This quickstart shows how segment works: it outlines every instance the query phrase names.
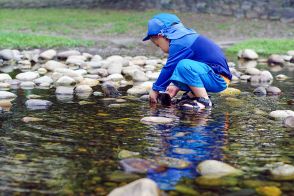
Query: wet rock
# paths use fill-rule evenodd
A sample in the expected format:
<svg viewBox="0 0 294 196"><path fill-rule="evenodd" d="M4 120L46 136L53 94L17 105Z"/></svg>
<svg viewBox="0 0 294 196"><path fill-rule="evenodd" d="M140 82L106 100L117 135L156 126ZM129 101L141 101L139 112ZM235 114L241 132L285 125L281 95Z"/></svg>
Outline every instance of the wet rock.
<svg viewBox="0 0 294 196"><path fill-rule="evenodd" d="M270 86L266 88L267 95L280 95L281 93L281 91L278 87Z"/></svg>
<svg viewBox="0 0 294 196"><path fill-rule="evenodd" d="M124 77L120 74L112 74L108 76L107 79L107 80L116 81L120 81L124 79Z"/></svg>
<svg viewBox="0 0 294 196"><path fill-rule="evenodd" d="M265 186L280 186L280 183L276 182L269 181L253 180L244 180L242 183L245 187L254 188Z"/></svg>
<svg viewBox="0 0 294 196"><path fill-rule="evenodd" d="M68 76L63 76L61 77L56 81L56 85L59 86L71 86L76 84L76 81L72 78Z"/></svg>
<svg viewBox="0 0 294 196"><path fill-rule="evenodd" d="M48 60L50 61L47 61L44 65L45 68L50 71L54 71L56 69L62 68L66 68L67 66L65 64L52 60Z"/></svg>
<svg viewBox="0 0 294 196"><path fill-rule="evenodd" d="M166 165L170 168L183 169L187 168L191 166L191 162L190 162L180 159L169 157L158 157L160 158L156 158L155 161L160 165Z"/></svg>
<svg viewBox="0 0 294 196"><path fill-rule="evenodd" d="M269 116L274 119L277 120L283 120L288 117L290 116L294 116L294 112L290 110L278 110L270 112Z"/></svg>
<svg viewBox="0 0 294 196"><path fill-rule="evenodd" d="M175 120L171 118L161 117L155 116L151 116L149 117L145 117L140 120L142 123L147 124L168 124L173 122Z"/></svg>
<svg viewBox="0 0 294 196"><path fill-rule="evenodd" d="M198 185L212 187L230 186L236 186L238 184L238 180L235 178L231 177L213 178L212 178L208 176L201 176L197 178L196 177L196 182Z"/></svg>
<svg viewBox="0 0 294 196"><path fill-rule="evenodd" d="M242 171L231 166L227 164L220 161L214 160L208 160L201 162L197 167L197 172L204 176L208 176L212 178L218 178L224 176L232 176L241 175L242 173Z"/></svg>
<svg viewBox="0 0 294 196"><path fill-rule="evenodd" d="M105 95L109 97L117 97L121 95L117 89L116 88L114 84L114 83L107 81L108 82L104 82L102 85L102 90Z"/></svg>
<svg viewBox="0 0 294 196"><path fill-rule="evenodd" d="M62 59L66 59L71 56L77 56L82 54L78 51L74 50L69 50L67 51L59 52L57 55L58 58Z"/></svg>
<svg viewBox="0 0 294 196"><path fill-rule="evenodd" d="M288 128L294 128L294 116L288 116L290 117L286 117L283 122L284 126Z"/></svg>
<svg viewBox="0 0 294 196"><path fill-rule="evenodd" d="M119 162L122 167L123 168L125 172L143 173L146 173L149 169L156 168L156 165L153 163L151 161L139 158L127 158L129 159L124 159Z"/></svg>
<svg viewBox="0 0 294 196"><path fill-rule="evenodd" d="M113 182L128 182L139 179L141 177L138 174L122 172L123 171L115 171L111 173L112 174L107 175L107 180Z"/></svg>
<svg viewBox="0 0 294 196"><path fill-rule="evenodd" d="M188 196L197 196L201 194L197 192L197 191L190 187L185 185L176 185L175 188L175 190L183 195Z"/></svg>
<svg viewBox="0 0 294 196"><path fill-rule="evenodd" d="M34 117L24 117L23 116L22 121L26 123L33 122L43 121L43 119Z"/></svg>
<svg viewBox="0 0 294 196"><path fill-rule="evenodd" d="M276 180L294 180L294 167L293 165L285 164L277 164L277 165L270 169L270 173L271 173L273 179Z"/></svg>
<svg viewBox="0 0 294 196"><path fill-rule="evenodd" d="M80 93L92 93L93 90L92 89L89 85L78 85L77 87L76 85L75 92Z"/></svg>
<svg viewBox="0 0 294 196"><path fill-rule="evenodd" d="M39 75L37 72L33 72L29 71L30 72L20 73L16 75L16 79L23 81L32 81L40 76Z"/></svg>
<svg viewBox="0 0 294 196"><path fill-rule="evenodd" d="M0 82L4 82L6 80L11 80L12 79L11 76L5 73L0 73Z"/></svg>
<svg viewBox="0 0 294 196"><path fill-rule="evenodd" d="M40 68L36 71L40 74L43 75L47 73L47 70L44 68Z"/></svg>
<svg viewBox="0 0 294 196"><path fill-rule="evenodd" d="M259 78L260 82L267 82L273 80L273 78L272 74L268 71L262 71L260 74L260 80Z"/></svg>
<svg viewBox="0 0 294 196"><path fill-rule="evenodd" d="M120 159L124 159L128 158L135 157L139 156L141 154L138 152L134 152L126 150L121 150L118 154L118 158Z"/></svg>
<svg viewBox="0 0 294 196"><path fill-rule="evenodd" d="M276 54L272 54L268 59L268 63L271 64L283 65L285 62L285 61L282 56Z"/></svg>
<svg viewBox="0 0 294 196"><path fill-rule="evenodd" d="M47 100L35 99L30 99L26 101L25 104L27 108L32 109L45 109L49 108L52 104L52 102Z"/></svg>
<svg viewBox="0 0 294 196"><path fill-rule="evenodd" d="M0 91L0 99L13 99L17 97L14 93L9 92L5 91Z"/></svg>
<svg viewBox="0 0 294 196"><path fill-rule="evenodd" d="M258 88L254 89L253 93L256 95L261 96L265 96L267 93L266 89L264 88L266 87L261 87L263 86L259 87L256 87Z"/></svg>
<svg viewBox="0 0 294 196"><path fill-rule="evenodd" d="M278 81L279 80L282 81L288 79L288 76L287 76L283 74L280 74L275 77Z"/></svg>
<svg viewBox="0 0 294 196"><path fill-rule="evenodd" d="M247 68L245 72L250 75L260 75L261 71L258 69L254 67L251 67Z"/></svg>
<svg viewBox="0 0 294 196"><path fill-rule="evenodd" d="M242 94L240 93L242 92L238 89L229 87L228 88L221 92L220 91L220 96L234 96Z"/></svg>
<svg viewBox="0 0 294 196"><path fill-rule="evenodd" d="M47 50L41 53L40 56L42 59L49 60L53 59L56 55L57 53L55 50L51 49L49 50Z"/></svg>
<svg viewBox="0 0 294 196"><path fill-rule="evenodd" d="M21 82L20 85L21 88L26 89L31 89L35 87L35 83L31 81L24 81L26 82Z"/></svg>
<svg viewBox="0 0 294 196"><path fill-rule="evenodd" d="M143 71L138 71L140 70L136 71L135 71L132 76L133 77L133 81L140 82L148 81L149 79L145 74Z"/></svg>
<svg viewBox="0 0 294 196"><path fill-rule="evenodd" d="M147 89L145 87L139 86L133 86L133 87L127 90L127 93L130 95L136 96L140 96L146 94L148 94L149 93Z"/></svg>
<svg viewBox="0 0 294 196"><path fill-rule="evenodd" d="M140 98L140 100L145 101L149 101L149 95L142 95Z"/></svg>
<svg viewBox="0 0 294 196"><path fill-rule="evenodd" d="M265 187L260 187L256 188L256 193L257 191L258 195L265 196L281 196L282 194L281 190L277 187L273 186L263 186Z"/></svg>
<svg viewBox="0 0 294 196"><path fill-rule="evenodd" d="M242 51L239 51L238 57L241 58L247 59L249 60L253 60L258 59L258 55L254 50L250 49L246 49Z"/></svg>
<svg viewBox="0 0 294 196"><path fill-rule="evenodd" d="M176 148L172 150L174 151L173 152L177 154L185 155L188 154L192 154L196 153L196 151L192 149L184 148Z"/></svg>
<svg viewBox="0 0 294 196"><path fill-rule="evenodd" d="M160 191L157 186L157 184L153 181L147 178L142 178L144 179L137 180L131 183L121 187L117 188L110 192L108 196L160 196Z"/></svg>
<svg viewBox="0 0 294 196"><path fill-rule="evenodd" d="M35 79L34 82L38 85L43 84L41 83L45 83L52 84L53 83L53 79L51 77L47 76L42 76L42 77Z"/></svg>
<svg viewBox="0 0 294 196"><path fill-rule="evenodd" d="M62 95L70 95L74 94L74 87L70 87L60 86L56 88L55 94Z"/></svg>

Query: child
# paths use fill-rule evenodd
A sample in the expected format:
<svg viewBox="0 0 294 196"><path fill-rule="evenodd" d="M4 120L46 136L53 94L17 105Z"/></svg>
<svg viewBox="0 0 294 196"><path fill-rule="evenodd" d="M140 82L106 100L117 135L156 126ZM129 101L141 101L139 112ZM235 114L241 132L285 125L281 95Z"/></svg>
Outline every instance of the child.
<svg viewBox="0 0 294 196"><path fill-rule="evenodd" d="M228 67L226 59L222 51L215 43L191 29L186 28L181 22L179 18L175 15L166 13L162 13L154 16L148 23L148 30L147 35L142 41L150 40L164 52L169 54L166 65L162 69L157 81L153 84L152 89L149 95L151 103L157 103L159 92L166 91L168 97L174 97L178 92L180 90L187 91L180 100L183 106L192 109L200 109L213 106L208 96L207 92L219 92L226 89L232 77ZM174 85L170 85L171 81Z"/></svg>

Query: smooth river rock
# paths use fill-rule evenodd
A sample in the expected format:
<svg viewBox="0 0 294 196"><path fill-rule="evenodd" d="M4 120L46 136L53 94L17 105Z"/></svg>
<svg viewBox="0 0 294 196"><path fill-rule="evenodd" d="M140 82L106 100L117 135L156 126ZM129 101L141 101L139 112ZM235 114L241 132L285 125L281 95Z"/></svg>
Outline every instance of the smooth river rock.
<svg viewBox="0 0 294 196"><path fill-rule="evenodd" d="M88 85L79 85L75 87L75 92L80 93L92 93L93 89Z"/></svg>
<svg viewBox="0 0 294 196"><path fill-rule="evenodd" d="M249 60L253 60L258 59L258 55L254 50L250 49L246 49L242 51L239 51L238 57L241 58L247 59Z"/></svg>
<svg viewBox="0 0 294 196"><path fill-rule="evenodd" d="M242 173L242 171L231 166L223 162L215 160L208 160L201 162L197 167L197 172L201 174L203 176L208 176L214 178L214 177L217 178L225 176L232 176L241 175Z"/></svg>
<svg viewBox="0 0 294 196"><path fill-rule="evenodd" d="M39 77L39 73L37 72L33 72L29 71L29 72L20 73L16 75L16 79L23 81L32 81L37 78Z"/></svg>
<svg viewBox="0 0 294 196"><path fill-rule="evenodd" d="M150 117L145 117L140 120L142 123L147 124L168 124L173 122L175 120L171 118L162 117L154 116L148 116Z"/></svg>
<svg viewBox="0 0 294 196"><path fill-rule="evenodd" d="M74 93L74 87L59 86L56 88L55 94L60 95L73 95Z"/></svg>
<svg viewBox="0 0 294 196"><path fill-rule="evenodd" d="M269 113L269 116L274 119L277 120L283 120L288 117L290 116L294 116L294 111L290 110L275 110L277 111L273 111Z"/></svg>
<svg viewBox="0 0 294 196"><path fill-rule="evenodd" d="M55 50L51 49L49 50L47 50L41 53L40 56L42 58L46 60L50 60L54 58L56 56L57 52Z"/></svg>
<svg viewBox="0 0 294 196"><path fill-rule="evenodd" d="M0 99L13 99L17 97L14 93L9 92L5 91L0 91Z"/></svg>
<svg viewBox="0 0 294 196"><path fill-rule="evenodd" d="M294 180L294 167L293 165L285 164L279 164L281 165L276 165L278 166L272 168L271 170L270 168L270 172L271 174L273 179L278 180Z"/></svg>
<svg viewBox="0 0 294 196"><path fill-rule="evenodd" d="M108 194L108 196L160 196L160 191L156 183L152 180L147 178L143 178L135 181L131 183L121 187L115 189Z"/></svg>
<svg viewBox="0 0 294 196"><path fill-rule="evenodd" d="M54 71L56 69L60 68L64 68L68 67L64 64L57 61L51 60L49 61L48 61L44 64L44 68L45 68L50 71Z"/></svg>
<svg viewBox="0 0 294 196"><path fill-rule="evenodd" d="M27 108L32 109L46 109L52 105L52 102L47 100L35 99L30 99L26 101L25 104Z"/></svg>
<svg viewBox="0 0 294 196"><path fill-rule="evenodd" d="M288 128L294 128L294 116L288 116L290 117L286 117L283 122L284 126Z"/></svg>
<svg viewBox="0 0 294 196"><path fill-rule="evenodd" d="M4 82L6 80L11 80L12 79L10 75L5 73L0 73L0 82Z"/></svg>

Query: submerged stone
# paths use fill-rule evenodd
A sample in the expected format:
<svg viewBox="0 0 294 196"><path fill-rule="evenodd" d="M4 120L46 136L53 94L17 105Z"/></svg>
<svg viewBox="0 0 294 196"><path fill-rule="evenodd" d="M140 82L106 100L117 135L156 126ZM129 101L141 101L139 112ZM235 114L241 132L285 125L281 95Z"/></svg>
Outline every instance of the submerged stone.
<svg viewBox="0 0 294 196"><path fill-rule="evenodd" d="M139 156L141 154L139 152L135 152L126 150L121 150L118 154L118 158L120 159L124 159L128 158L135 157Z"/></svg>
<svg viewBox="0 0 294 196"><path fill-rule="evenodd" d="M190 187L189 187L186 185L176 185L175 188L176 191L184 195L191 196L197 196L201 194L192 188Z"/></svg>
<svg viewBox="0 0 294 196"><path fill-rule="evenodd" d="M155 160L158 164L163 165L163 164L168 166L170 168L183 169L187 168L191 166L191 162L190 162L180 159L169 157L158 157L160 158L156 158L156 160Z"/></svg>
<svg viewBox="0 0 294 196"><path fill-rule="evenodd" d="M119 162L122 167L123 167L124 171L129 172L142 173L146 173L149 169L153 169L156 168L156 165L153 163L151 161L139 158L127 158L129 159L124 159Z"/></svg>
<svg viewBox="0 0 294 196"><path fill-rule="evenodd" d="M242 183L243 186L250 188L255 188L265 186L280 186L280 183L276 182L267 181L255 180L244 180Z"/></svg>
<svg viewBox="0 0 294 196"><path fill-rule="evenodd" d="M293 165L285 164L281 164L283 165L279 165L271 169L270 168L270 172L271 174L273 179L276 180L294 180L294 167Z"/></svg>
<svg viewBox="0 0 294 196"><path fill-rule="evenodd" d="M288 128L294 128L294 116L288 116L290 117L286 117L283 122L284 126Z"/></svg>
<svg viewBox="0 0 294 196"><path fill-rule="evenodd" d="M138 174L128 173L120 171L115 171L111 173L112 174L107 175L107 180L113 182L129 182L140 178L140 176Z"/></svg>
<svg viewBox="0 0 294 196"><path fill-rule="evenodd" d="M208 176L201 176L197 178L196 179L196 183L203 186L236 186L238 184L238 180L236 178L230 177L214 178L212 178Z"/></svg>
<svg viewBox="0 0 294 196"><path fill-rule="evenodd" d="M197 172L204 176L210 176L208 177L218 178L224 176L234 176L241 175L242 173L242 171L231 166L227 164L220 161L214 160L208 160L201 162L197 167Z"/></svg>
<svg viewBox="0 0 294 196"><path fill-rule="evenodd" d="M224 91L220 92L220 96L234 96L242 94L240 93L242 92L238 89L229 87L230 88L225 89Z"/></svg>
<svg viewBox="0 0 294 196"><path fill-rule="evenodd" d="M263 196L280 196L282 195L282 191L277 187L273 186L263 186L265 187L260 187L256 188L256 193L257 191L258 195Z"/></svg>
<svg viewBox="0 0 294 196"><path fill-rule="evenodd" d="M168 124L173 122L175 120L171 118L162 117L152 116L148 117L145 117L140 120L142 123L147 124Z"/></svg>
<svg viewBox="0 0 294 196"><path fill-rule="evenodd" d="M50 101L38 99L30 99L26 101L25 104L28 107L26 108L33 109L46 109L52 105L52 102Z"/></svg>
<svg viewBox="0 0 294 196"><path fill-rule="evenodd" d="M24 117L23 116L22 121L26 123L31 122L36 122L41 121L44 119L33 117Z"/></svg>
<svg viewBox="0 0 294 196"><path fill-rule="evenodd" d="M160 191L156 184L153 180L146 178L142 178L144 179L140 179L133 182L124 186L117 188L110 192L108 196L160 196Z"/></svg>

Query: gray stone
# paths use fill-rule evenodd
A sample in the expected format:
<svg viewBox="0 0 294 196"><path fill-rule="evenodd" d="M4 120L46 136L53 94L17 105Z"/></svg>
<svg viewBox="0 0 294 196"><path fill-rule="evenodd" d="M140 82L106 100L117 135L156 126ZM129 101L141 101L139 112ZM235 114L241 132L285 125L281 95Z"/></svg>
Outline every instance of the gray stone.
<svg viewBox="0 0 294 196"><path fill-rule="evenodd" d="M284 126L288 128L294 128L294 116L288 116L290 117L286 117L283 122Z"/></svg>
<svg viewBox="0 0 294 196"><path fill-rule="evenodd" d="M53 79L51 77L47 76L42 76L42 77L35 79L34 82L38 85L40 85L42 83L47 83L52 84L53 83Z"/></svg>
<svg viewBox="0 0 294 196"><path fill-rule="evenodd" d="M20 87L24 89L31 89L35 87L35 83L31 81L25 81L20 83Z"/></svg>
<svg viewBox="0 0 294 196"><path fill-rule="evenodd" d="M241 80L245 80L246 81L250 80L251 76L249 75L241 75L240 78Z"/></svg>
<svg viewBox="0 0 294 196"><path fill-rule="evenodd" d="M285 164L280 164L275 167L274 167L271 169L270 170L271 175L272 175L275 180L294 180L294 167L293 165Z"/></svg>
<svg viewBox="0 0 294 196"><path fill-rule="evenodd" d="M18 61L22 58L20 58L20 54L19 51L15 50L6 49L2 50L0 52L0 59L9 60L13 60Z"/></svg>
<svg viewBox="0 0 294 196"><path fill-rule="evenodd" d="M108 196L161 196L160 191L156 184L153 180L146 178L142 178L144 179L140 179L133 182L124 186L117 188L110 192Z"/></svg>
<svg viewBox="0 0 294 196"><path fill-rule="evenodd" d="M149 93L147 89L145 87L139 86L135 86L127 90L127 92L129 95L140 96L146 94L148 94Z"/></svg>
<svg viewBox="0 0 294 196"><path fill-rule="evenodd" d="M230 176L241 175L242 173L242 171L231 166L223 162L215 160L205 160L207 161L202 161L197 167L197 172L198 172L203 176L208 176L214 178L214 177L217 178L225 176Z"/></svg>
<svg viewBox="0 0 294 196"><path fill-rule="evenodd" d="M32 81L37 78L39 77L39 73L38 72L34 72L28 71L30 72L20 73L16 75L16 79L23 81Z"/></svg>
<svg viewBox="0 0 294 196"><path fill-rule="evenodd" d="M56 81L56 85L59 86L71 86L76 84L76 81L72 78L68 76L63 76L61 77Z"/></svg>
<svg viewBox="0 0 294 196"><path fill-rule="evenodd" d="M53 60L49 60L51 61L46 62L44 66L47 70L54 71L56 69L60 68L64 68L68 67L64 64Z"/></svg>
<svg viewBox="0 0 294 196"><path fill-rule="evenodd" d="M99 83L100 82L96 79L89 78L85 78L78 84L83 85L89 85L91 87L97 86Z"/></svg>
<svg viewBox="0 0 294 196"><path fill-rule="evenodd" d="M76 55L74 56L69 56L66 61L66 64L70 64L80 66L86 61L86 57L80 55Z"/></svg>
<svg viewBox="0 0 294 196"><path fill-rule="evenodd" d="M256 95L261 96L265 96L267 93L266 89L263 87L258 87L252 92Z"/></svg>
<svg viewBox="0 0 294 196"><path fill-rule="evenodd" d="M109 97L117 97L121 95L117 89L114 83L109 81L105 82L102 85L102 89L104 94Z"/></svg>
<svg viewBox="0 0 294 196"><path fill-rule="evenodd" d="M0 91L0 99L13 99L17 97L14 93L9 92L5 91Z"/></svg>
<svg viewBox="0 0 294 196"><path fill-rule="evenodd" d="M92 93L93 90L92 89L89 85L78 85L77 87L76 85L75 92L80 93Z"/></svg>
<svg viewBox="0 0 294 196"><path fill-rule="evenodd" d="M74 94L74 87L70 87L60 86L56 88L55 94L60 95L70 95Z"/></svg>
<svg viewBox="0 0 294 196"><path fill-rule="evenodd" d="M138 82L142 82L150 80L149 79L145 74L144 72L137 70L139 71L135 71L132 76L133 77L133 81Z"/></svg>
<svg viewBox="0 0 294 196"><path fill-rule="evenodd" d="M281 93L281 91L278 87L270 86L266 88L267 95L280 95Z"/></svg>
<svg viewBox="0 0 294 196"><path fill-rule="evenodd" d="M55 50L51 49L52 50L47 50L41 53L40 56L42 58L46 60L50 60L54 58L56 56L57 52Z"/></svg>
<svg viewBox="0 0 294 196"><path fill-rule="evenodd" d="M10 75L5 73L0 73L0 82L3 82L7 80L11 80L12 79Z"/></svg>
<svg viewBox="0 0 294 196"><path fill-rule="evenodd" d="M108 80L116 81L120 81L124 79L124 77L120 74L112 74L108 76L107 79Z"/></svg>
<svg viewBox="0 0 294 196"><path fill-rule="evenodd" d="M142 123L147 124L169 124L173 122L175 120L171 118L162 117L154 116L148 116L150 117L145 117L140 120Z"/></svg>
<svg viewBox="0 0 294 196"><path fill-rule="evenodd" d="M248 67L250 68L247 68L245 72L250 75L258 75L262 72L256 68L252 67Z"/></svg>
<svg viewBox="0 0 294 196"><path fill-rule="evenodd" d="M273 54L268 58L268 63L271 64L275 64L282 65L286 62L285 61L281 55Z"/></svg>
<svg viewBox="0 0 294 196"><path fill-rule="evenodd" d="M71 56L76 56L82 54L78 51L74 50L67 50L69 51L59 52L57 55L57 57L62 59L66 59Z"/></svg>
<svg viewBox="0 0 294 196"><path fill-rule="evenodd" d="M242 51L241 51L239 55L237 55L241 58L252 60L258 59L258 55L254 50L250 49L246 49Z"/></svg>
<svg viewBox="0 0 294 196"><path fill-rule="evenodd" d="M268 71L267 70L265 71L261 71L260 76L260 82L268 82L273 80L273 78L272 74Z"/></svg>
<svg viewBox="0 0 294 196"><path fill-rule="evenodd" d="M32 109L46 109L52 105L52 102L48 101L49 100L34 99L30 99L26 101L25 104L27 108Z"/></svg>
<svg viewBox="0 0 294 196"><path fill-rule="evenodd" d="M275 77L276 79L281 81L284 80L288 79L288 76L287 76L283 74L280 74Z"/></svg>
<svg viewBox="0 0 294 196"><path fill-rule="evenodd" d="M283 120L290 116L294 116L294 112L290 110L278 110L270 112L269 116L274 119L277 120Z"/></svg>
<svg viewBox="0 0 294 196"><path fill-rule="evenodd" d="M109 64L107 68L108 73L111 74L121 74L122 70L122 66L123 67L121 63L114 62L110 64Z"/></svg>

